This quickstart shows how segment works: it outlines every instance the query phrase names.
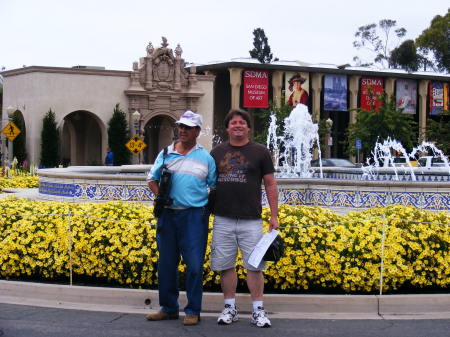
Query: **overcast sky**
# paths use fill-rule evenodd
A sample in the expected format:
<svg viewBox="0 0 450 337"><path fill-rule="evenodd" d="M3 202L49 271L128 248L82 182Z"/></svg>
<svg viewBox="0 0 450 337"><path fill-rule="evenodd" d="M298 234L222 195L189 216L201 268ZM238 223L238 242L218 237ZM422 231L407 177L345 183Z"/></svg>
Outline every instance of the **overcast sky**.
<svg viewBox="0 0 450 337"><path fill-rule="evenodd" d="M325 63L338 64L351 63L353 57L358 53L353 47L354 34L359 26L385 19L396 19L398 26L408 29L406 38L415 39L429 24L435 15L446 15L449 2L442 0L343 0L276 1L272 0L164 0L160 1L148 0L0 0L0 13L2 30L0 44L0 68L12 69L30 65L71 67L77 65L103 66L115 70L131 70L133 62L146 55L145 48L150 40L155 47L160 46L162 36L166 37L172 49L179 43L183 50L183 58L188 62L203 63L240 57L249 57L248 51L252 48L253 36L252 31L258 27L264 28L274 55L282 60L299 60L312 63Z"/></svg>

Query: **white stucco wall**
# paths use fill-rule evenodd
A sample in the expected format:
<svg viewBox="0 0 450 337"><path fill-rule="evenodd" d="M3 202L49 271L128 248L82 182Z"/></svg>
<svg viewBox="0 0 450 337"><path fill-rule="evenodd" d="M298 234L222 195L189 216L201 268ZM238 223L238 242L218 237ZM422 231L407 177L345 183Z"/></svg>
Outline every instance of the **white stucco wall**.
<svg viewBox="0 0 450 337"><path fill-rule="evenodd" d="M43 69L31 70L27 73L25 68L21 74L19 70L17 74L6 75L4 79L3 107L2 116L3 125L7 124L7 117L6 108L11 106L21 111L25 120L27 132L26 142L28 155L31 163L38 164L40 156L40 136L42 128L42 119L50 108L55 112L56 120L59 126L65 116L76 110L84 110L94 113L101 121L102 138L105 142L107 136L106 131L108 122L111 117L115 104L119 103L124 112L128 110L128 100L124 93L130 82L128 72L116 71L74 71L64 71L58 72L57 68L49 68L49 70Z"/></svg>
<svg viewBox="0 0 450 337"><path fill-rule="evenodd" d="M199 137L198 141L206 150L210 151L212 148L212 142L214 129L213 128L214 101L214 82L215 76L211 75L204 75L198 80L197 84L200 90L198 91L204 92L204 95L200 98L197 112L202 115L203 119L203 124L201 136Z"/></svg>

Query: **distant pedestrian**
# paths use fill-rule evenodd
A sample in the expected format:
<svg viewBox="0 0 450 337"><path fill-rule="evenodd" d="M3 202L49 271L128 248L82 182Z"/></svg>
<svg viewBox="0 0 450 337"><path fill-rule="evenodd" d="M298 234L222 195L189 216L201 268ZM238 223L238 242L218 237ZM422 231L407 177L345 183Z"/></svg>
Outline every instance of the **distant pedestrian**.
<svg viewBox="0 0 450 337"><path fill-rule="evenodd" d="M108 146L107 151L107 153L105 157L105 165L108 166L113 166L114 164L114 155L110 148Z"/></svg>

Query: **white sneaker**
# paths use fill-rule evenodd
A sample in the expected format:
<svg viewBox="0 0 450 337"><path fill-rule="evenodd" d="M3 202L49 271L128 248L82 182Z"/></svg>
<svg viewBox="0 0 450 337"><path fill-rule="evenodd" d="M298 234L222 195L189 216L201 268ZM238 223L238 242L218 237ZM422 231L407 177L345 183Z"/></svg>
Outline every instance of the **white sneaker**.
<svg viewBox="0 0 450 337"><path fill-rule="evenodd" d="M266 314L263 307L258 307L258 309L252 313L251 322L251 324L253 324L257 326L257 327L266 328L271 327L271 323Z"/></svg>
<svg viewBox="0 0 450 337"><path fill-rule="evenodd" d="M237 307L229 304L225 304L225 307L218 319L217 323L221 325L227 325L237 321L238 319L238 314Z"/></svg>

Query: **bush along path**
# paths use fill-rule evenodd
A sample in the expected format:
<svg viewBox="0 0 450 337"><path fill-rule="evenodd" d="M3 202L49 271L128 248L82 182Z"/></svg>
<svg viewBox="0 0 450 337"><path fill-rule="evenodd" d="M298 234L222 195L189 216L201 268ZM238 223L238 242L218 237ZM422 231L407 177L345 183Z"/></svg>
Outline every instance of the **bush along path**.
<svg viewBox="0 0 450 337"><path fill-rule="evenodd" d="M279 215L282 236L285 242L285 255L277 263L269 263L265 274L267 291L301 293L313 291L361 294L395 292L406 287L416 293L424 289L447 291L450 284L450 215L444 212L433 213L406 206L392 206L351 213L341 216L319 207L281 205ZM12 197L0 199L0 279L28 279L45 281L74 280L138 288L154 288L157 284L157 261L158 255L155 236L156 220L153 216L151 207L138 203L111 202L105 203L74 203L33 201ZM204 267L204 284L206 290L220 290L220 276L210 269L210 247L208 243ZM240 287L245 287L245 272L240 256L237 269ZM268 226L268 209L263 209L264 228ZM179 268L180 278L184 277L185 267L181 261Z"/></svg>

